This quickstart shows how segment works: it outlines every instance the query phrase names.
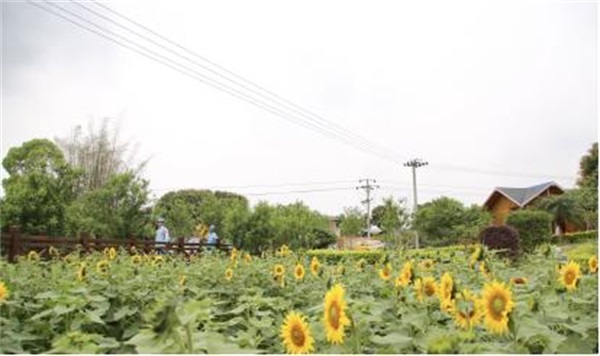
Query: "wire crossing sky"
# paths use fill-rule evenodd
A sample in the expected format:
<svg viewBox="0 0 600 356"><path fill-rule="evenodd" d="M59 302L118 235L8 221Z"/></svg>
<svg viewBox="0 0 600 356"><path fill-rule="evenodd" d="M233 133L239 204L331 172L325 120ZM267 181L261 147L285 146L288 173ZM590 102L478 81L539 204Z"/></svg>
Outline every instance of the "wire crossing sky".
<svg viewBox="0 0 600 356"><path fill-rule="evenodd" d="M158 196L168 189L274 185L289 182L333 181L337 177L397 178L404 183L382 186L378 196L410 197L409 171L401 163L416 156L431 163L419 171L419 203L444 195L480 205L495 186L527 186L553 179L567 189L575 183L579 159L597 138L597 5L593 3L434 2L429 5L351 2L320 4L309 1L301 5L262 1L250 5L237 1L197 4L155 1L147 4L76 2L3 3L3 74L3 151L32 137L65 136L70 128L93 117L116 116L122 132L152 158L145 174ZM246 194L282 203L302 199L314 208L333 214L360 202L356 193L340 188L288 189L276 191L255 190ZM467 192L460 186L482 187ZM447 188L427 190L427 185ZM231 7L243 12L232 15Z"/></svg>

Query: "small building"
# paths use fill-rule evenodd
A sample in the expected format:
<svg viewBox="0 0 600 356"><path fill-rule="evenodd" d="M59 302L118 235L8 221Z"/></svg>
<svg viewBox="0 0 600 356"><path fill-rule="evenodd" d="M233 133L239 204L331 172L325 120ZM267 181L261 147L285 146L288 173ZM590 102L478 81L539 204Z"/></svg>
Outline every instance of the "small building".
<svg viewBox="0 0 600 356"><path fill-rule="evenodd" d="M484 203L484 207L493 214L493 225L499 225L504 224L509 213L512 211L528 207L541 198L553 195L560 195L565 192L556 182L548 182L538 185L520 188L510 187L496 187ZM564 226L561 226L561 231L568 232L576 231L576 227L568 223Z"/></svg>

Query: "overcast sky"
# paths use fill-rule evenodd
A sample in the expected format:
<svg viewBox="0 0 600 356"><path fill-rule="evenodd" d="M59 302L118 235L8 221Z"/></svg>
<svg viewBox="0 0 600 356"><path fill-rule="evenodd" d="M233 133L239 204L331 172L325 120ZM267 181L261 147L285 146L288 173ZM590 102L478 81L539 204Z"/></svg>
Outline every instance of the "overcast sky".
<svg viewBox="0 0 600 356"><path fill-rule="evenodd" d="M482 204L496 186L524 187L553 180L566 189L574 186L580 159L597 139L598 79L598 10L595 2L553 1L461 1L216 1L183 1L103 2L109 7L235 73L383 148L375 153L358 148L359 138L350 146L243 101L146 58L27 3L2 3L2 158L10 148L34 138L65 137L76 124L86 126L91 118L113 117L123 139L139 145L137 158L151 158L144 173L156 198L173 189L218 187L248 195L252 204L261 199L275 204L302 200L312 208L328 214L340 214L344 207L359 206L365 192L354 189L360 178L375 178L382 187L374 192L376 204L390 194L412 206L412 174L402 163L417 156L430 164L417 170L419 204L446 195L468 204ZM171 59L177 59L170 52L142 40L73 3L60 2L61 7ZM132 25L96 4L83 3L86 7L134 29ZM195 71L232 85L204 68L196 67Z"/></svg>

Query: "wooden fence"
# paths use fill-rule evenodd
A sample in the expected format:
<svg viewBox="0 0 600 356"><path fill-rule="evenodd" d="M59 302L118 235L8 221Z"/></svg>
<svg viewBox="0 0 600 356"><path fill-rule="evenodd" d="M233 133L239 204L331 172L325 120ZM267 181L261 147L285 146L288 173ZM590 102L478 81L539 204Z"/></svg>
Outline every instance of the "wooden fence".
<svg viewBox="0 0 600 356"><path fill-rule="evenodd" d="M26 235L20 232L18 227L11 227L8 232L0 234L0 252L3 256L7 256L9 262L15 262L19 255L25 255L34 250L43 256L48 254L50 247L53 247L62 253L68 253L77 250L87 253L94 251L101 251L107 248L114 247L115 249L122 248L130 252L134 247L136 251L147 253L158 250L171 254L175 253L187 256L202 253L204 246L210 246L205 243L193 243L185 242L185 238L181 237L176 239L176 242L156 242L152 240L131 238L127 239L115 239L93 238L87 233L81 233L79 238L69 237L54 237L48 236ZM233 247L229 244L220 244L215 245L218 250L229 251Z"/></svg>

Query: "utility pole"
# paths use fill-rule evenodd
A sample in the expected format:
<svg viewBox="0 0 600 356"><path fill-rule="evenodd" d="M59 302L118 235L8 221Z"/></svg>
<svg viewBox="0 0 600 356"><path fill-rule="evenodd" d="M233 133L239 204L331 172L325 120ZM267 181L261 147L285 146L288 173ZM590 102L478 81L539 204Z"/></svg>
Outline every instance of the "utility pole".
<svg viewBox="0 0 600 356"><path fill-rule="evenodd" d="M420 159L413 159L403 164L406 167L412 167L413 185L413 220L416 215L417 207L418 207L417 196L416 173L416 168L423 166L428 165L428 162L423 161ZM415 232L415 248L419 249L419 237L417 232Z"/></svg>
<svg viewBox="0 0 600 356"><path fill-rule="evenodd" d="M376 183L376 179L359 179L359 183L365 182L365 184L355 188L358 189L365 189L366 193L366 200L362 201L362 203L367 205L367 216L366 220L367 226L367 236L370 240L371 236L370 228L371 226L371 206L370 204L372 200L371 195L370 196L371 191L377 188L380 188L379 185L372 185L371 182Z"/></svg>

